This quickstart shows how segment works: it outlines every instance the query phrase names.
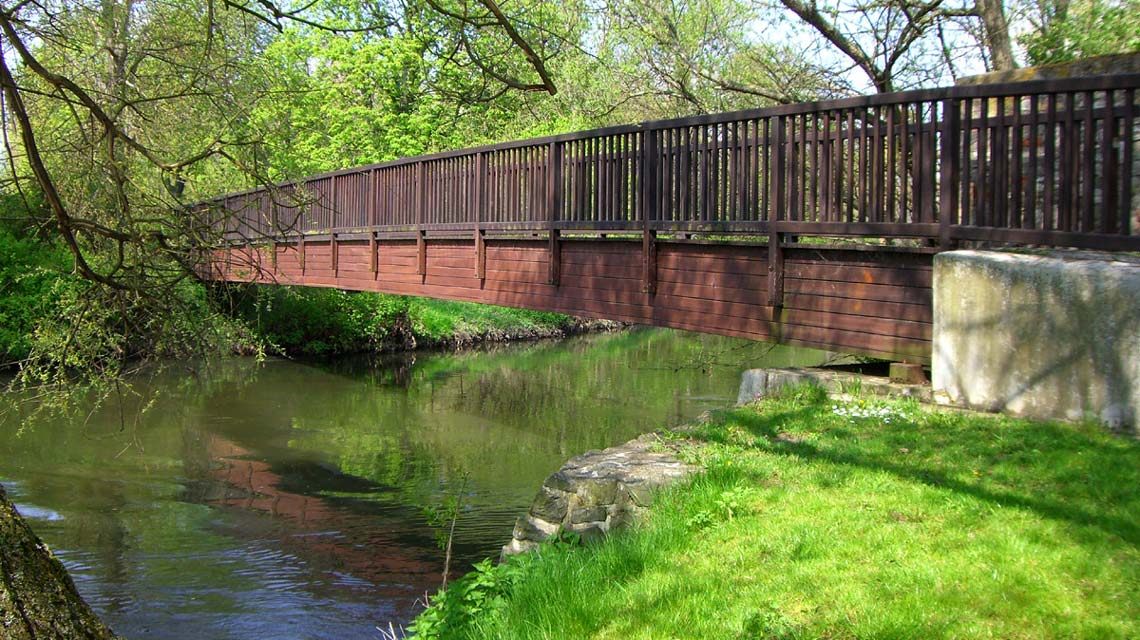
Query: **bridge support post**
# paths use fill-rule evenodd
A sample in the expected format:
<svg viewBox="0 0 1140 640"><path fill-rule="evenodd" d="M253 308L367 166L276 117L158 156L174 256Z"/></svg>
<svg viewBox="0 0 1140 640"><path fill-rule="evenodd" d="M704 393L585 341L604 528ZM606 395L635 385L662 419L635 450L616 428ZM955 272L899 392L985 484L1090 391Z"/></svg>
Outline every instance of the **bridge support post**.
<svg viewBox="0 0 1140 640"><path fill-rule="evenodd" d="M556 287L560 285L561 245L559 229L551 229L549 232L549 263L548 284Z"/></svg>
<svg viewBox="0 0 1140 640"><path fill-rule="evenodd" d="M782 244L785 234L778 232L772 232L769 236L768 277L768 306L775 308L782 307L784 303L784 254Z"/></svg>
<svg viewBox="0 0 1140 640"><path fill-rule="evenodd" d="M657 230L645 229L643 233L643 244L642 248L643 256L643 292L653 296L656 292L657 282Z"/></svg>
<svg viewBox="0 0 1140 640"><path fill-rule="evenodd" d="M476 274L476 278L480 280L481 287L486 277L486 255L485 232L481 229L476 228L474 236L476 253L476 263L475 268Z"/></svg>
<svg viewBox="0 0 1140 640"><path fill-rule="evenodd" d="M779 230L780 226L779 221L784 220L786 215L786 167L787 119L781 115L775 128L775 140L773 145L775 170L774 191L772 202L772 209L769 213L769 231L768 245L769 249L768 272L768 306L773 308L773 320L777 321L778 315L777 308L782 307L784 302L784 256L782 244L785 234Z"/></svg>
<svg viewBox="0 0 1140 640"><path fill-rule="evenodd" d="M474 166L474 209L475 227L474 231L475 251L475 267L476 277L480 282L480 288L484 286L486 275L486 258L485 231L480 227L484 214L484 184L486 173L486 154L480 151L476 156Z"/></svg>
<svg viewBox="0 0 1140 640"><path fill-rule="evenodd" d="M298 237L298 259L300 266L301 275L304 276L306 267L305 242L304 234L303 234Z"/></svg>
<svg viewBox="0 0 1140 640"><path fill-rule="evenodd" d="M333 273L334 278L338 276L338 257L337 236L335 232L331 232L330 235L330 267Z"/></svg>
<svg viewBox="0 0 1140 640"><path fill-rule="evenodd" d="M659 132L651 130L643 132L642 157L644 170L642 178L644 181L641 217L643 225L643 292L649 295L655 295L657 282L657 254L656 231L653 226L654 222L660 218L659 205L661 196L658 157L660 145Z"/></svg>
<svg viewBox="0 0 1140 640"><path fill-rule="evenodd" d="M959 161L961 118L960 108L957 100L949 98L942 101L943 116L940 164L939 207L939 248L944 251L955 249L951 235L951 226L956 223L959 206L958 198L959 174L961 169Z"/></svg>
<svg viewBox="0 0 1140 640"><path fill-rule="evenodd" d="M560 285L561 246L560 231L557 227L562 206L562 175L563 151L561 143L551 142L548 151L547 195L546 202L549 227L548 235L549 241L549 263L548 284L556 287Z"/></svg>
<svg viewBox="0 0 1140 640"><path fill-rule="evenodd" d="M421 283L426 281L427 266L426 243L426 231L421 228L417 232L417 274L421 276Z"/></svg>
<svg viewBox="0 0 1140 640"><path fill-rule="evenodd" d="M377 235L375 231L371 231L369 235L370 270L374 278L378 275L378 250Z"/></svg>

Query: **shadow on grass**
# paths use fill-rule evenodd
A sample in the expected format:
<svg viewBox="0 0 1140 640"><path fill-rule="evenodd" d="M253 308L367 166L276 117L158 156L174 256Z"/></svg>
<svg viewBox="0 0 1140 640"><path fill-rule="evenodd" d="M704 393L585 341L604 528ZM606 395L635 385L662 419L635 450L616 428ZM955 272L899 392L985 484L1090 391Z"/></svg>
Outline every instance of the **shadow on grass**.
<svg viewBox="0 0 1140 640"><path fill-rule="evenodd" d="M904 427L868 424L846 429L829 427L835 421L825 403L813 398L797 409L760 414L745 410L730 412L725 420L763 438L751 448L776 454L884 472L898 477L997 504L1025 509L1050 519L1094 527L1134 545L1140 544L1140 518L1121 517L1104 511L1140 501L1140 443L1108 435L1082 433L1078 427L1053 423L1042 423L986 417L949 418L946 424ZM991 470L1016 477L1017 488L998 487L984 477L975 482L954 477L967 474L978 462L999 465ZM913 455L898 461L896 445L903 440L938 454L941 463ZM784 426L814 425L828 425L813 442L785 435ZM706 439L725 442L723 435ZM1027 458L1034 464L1023 464Z"/></svg>

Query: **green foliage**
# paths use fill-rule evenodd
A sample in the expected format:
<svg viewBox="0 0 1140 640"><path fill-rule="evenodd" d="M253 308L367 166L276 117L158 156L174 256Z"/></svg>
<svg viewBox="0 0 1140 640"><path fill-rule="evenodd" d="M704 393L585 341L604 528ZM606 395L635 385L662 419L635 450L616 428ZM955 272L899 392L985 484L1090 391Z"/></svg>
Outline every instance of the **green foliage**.
<svg viewBox="0 0 1140 640"><path fill-rule="evenodd" d="M568 536L553 539L531 553L507 557L504 562L497 564L489 558L475 564L468 573L431 597L428 607L416 617L409 630L418 640L444 640L468 634L472 628L494 618L508 608L511 589L532 574L536 567L551 559L566 556L579 546L578 538Z"/></svg>
<svg viewBox="0 0 1140 640"><path fill-rule="evenodd" d="M800 637L796 632L798 627L776 604L768 603L746 618L741 632L738 637L742 640L790 640Z"/></svg>
<svg viewBox="0 0 1140 640"><path fill-rule="evenodd" d="M246 322L258 335L275 348L286 352L309 356L325 356L377 349L387 340L406 327L409 299L405 297L371 293L350 293L333 289L273 286L251 286L228 291L234 295L233 310L236 316Z"/></svg>
<svg viewBox="0 0 1140 640"><path fill-rule="evenodd" d="M488 558L474 565L466 575L432 597L430 606L416 618L409 630L418 638L426 640L451 638L458 631L466 628L474 621L486 616L492 616L506 606L505 595L522 574L525 561L513 560L501 565L496 565Z"/></svg>
<svg viewBox="0 0 1140 640"><path fill-rule="evenodd" d="M703 442L686 450L691 459L706 466L706 474L657 498L645 526L590 547L542 556L497 595L506 602L471 615L465 627L450 627L447 637L460 638L672 638L681 627L690 638L1022 637L1027 638L1134 637L1140 628L1140 443L1108 434L1094 426L1057 424L920 408L911 403L829 401L817 388L799 388L752 406L721 413L681 438Z"/></svg>
<svg viewBox="0 0 1140 640"><path fill-rule="evenodd" d="M1030 63L1036 65L1061 63L1082 58L1119 53L1140 52L1140 0L1079 0L1067 4L1067 10L1059 11L1060 4L1044 3L1042 10L1044 16L1035 29L1022 36L1021 40Z"/></svg>
<svg viewBox="0 0 1140 640"><path fill-rule="evenodd" d="M566 315L461 302L436 300L367 292L352 293L333 289L273 286L242 286L223 290L217 299L263 340L277 350L302 356L325 357L341 354L399 349L422 344L464 343L485 338L528 337L559 331L570 324Z"/></svg>
<svg viewBox="0 0 1140 640"><path fill-rule="evenodd" d="M17 198L5 195L0 201L0 365L16 362L27 358L31 350L31 333L41 318L58 313L52 298L53 291L71 277L65 274L70 264L66 253L47 241L37 237L29 232L30 221Z"/></svg>

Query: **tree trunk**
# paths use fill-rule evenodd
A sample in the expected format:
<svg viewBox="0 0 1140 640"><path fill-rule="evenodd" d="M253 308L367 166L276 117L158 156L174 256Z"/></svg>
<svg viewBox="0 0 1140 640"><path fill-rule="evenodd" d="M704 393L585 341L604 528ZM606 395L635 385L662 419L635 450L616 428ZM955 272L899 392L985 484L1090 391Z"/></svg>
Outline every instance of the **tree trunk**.
<svg viewBox="0 0 1140 640"><path fill-rule="evenodd" d="M991 63L994 71L1004 71L1016 69L1017 65L1014 59L1008 23L1004 12L1002 0L976 0L976 7L983 24L985 44L990 53Z"/></svg>
<svg viewBox="0 0 1140 640"><path fill-rule="evenodd" d="M81 597L63 566L31 530L8 499L0 486L0 638L7 640L116 640L114 633L100 621Z"/></svg>

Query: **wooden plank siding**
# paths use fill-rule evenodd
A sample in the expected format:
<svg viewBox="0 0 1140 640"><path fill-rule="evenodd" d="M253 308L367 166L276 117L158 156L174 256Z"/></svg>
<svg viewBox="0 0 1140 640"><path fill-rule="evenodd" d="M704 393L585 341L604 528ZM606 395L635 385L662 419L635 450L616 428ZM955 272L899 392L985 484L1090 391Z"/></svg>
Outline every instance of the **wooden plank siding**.
<svg viewBox="0 0 1140 640"><path fill-rule="evenodd" d="M426 241L426 274L417 274L418 250L416 240L313 239L305 241L304 268L296 244L215 251L212 275L218 279L390 293L518 307L814 347L924 363L930 360L931 318L931 254L883 250L876 251L785 247L785 294L782 308L767 306L768 248L762 244L692 244L664 241L657 246L657 293L644 292L642 239L616 240L563 239L562 256L560 285L548 285L549 255L547 239L495 239L485 239L485 279L478 278L475 238ZM376 270L372 270L374 246Z"/></svg>

